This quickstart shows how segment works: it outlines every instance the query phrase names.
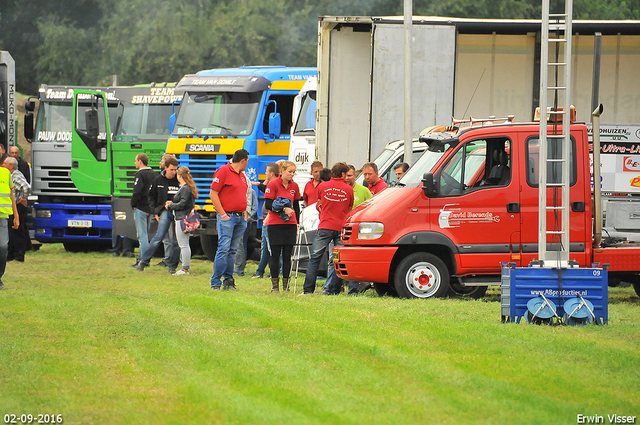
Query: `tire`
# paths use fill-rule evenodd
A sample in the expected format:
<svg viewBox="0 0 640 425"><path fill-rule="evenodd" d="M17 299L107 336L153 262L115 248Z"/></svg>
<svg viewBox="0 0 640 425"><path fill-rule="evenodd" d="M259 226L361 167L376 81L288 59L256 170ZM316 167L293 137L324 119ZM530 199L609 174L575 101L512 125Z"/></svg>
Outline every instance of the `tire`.
<svg viewBox="0 0 640 425"><path fill-rule="evenodd" d="M487 286L463 286L456 282L450 282L449 296L453 298L469 298L478 299L484 296L488 288Z"/></svg>
<svg viewBox="0 0 640 425"><path fill-rule="evenodd" d="M202 249L204 253L207 257L209 261L213 262L214 261L217 249L218 238L217 235L200 235L200 242Z"/></svg>
<svg viewBox="0 0 640 425"><path fill-rule="evenodd" d="M443 261L436 256L430 253L419 252L411 254L402 260L395 271L394 278L395 288L399 297L404 298L438 298L445 297L448 293L450 288L449 283L450 277L449 272Z"/></svg>
<svg viewBox="0 0 640 425"><path fill-rule="evenodd" d="M638 283L633 283L633 284L634 289L636 293L640 298L640 282L636 282Z"/></svg>

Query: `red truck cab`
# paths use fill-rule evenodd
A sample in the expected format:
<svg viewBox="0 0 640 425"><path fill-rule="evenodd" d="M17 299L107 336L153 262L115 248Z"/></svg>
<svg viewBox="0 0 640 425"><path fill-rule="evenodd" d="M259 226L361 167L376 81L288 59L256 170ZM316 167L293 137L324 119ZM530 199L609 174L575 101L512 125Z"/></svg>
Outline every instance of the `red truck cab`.
<svg viewBox="0 0 640 425"><path fill-rule="evenodd" d="M471 127L424 136L432 142L447 143L451 146L436 163L428 168L412 167L400 182L406 186L388 188L351 212L343 223L342 246L334 248L334 262L338 275L345 280L373 282L378 294L392 293L407 298L425 298L458 295L481 297L486 291L487 285L500 283L501 263L515 263L517 267L525 267L538 257L538 219L539 125L535 123L521 124L506 123ZM587 126L582 123L571 123L572 153L570 163L570 258L584 268L592 265L592 214ZM549 171L548 183L560 182L562 165L553 165ZM548 205L554 205L553 198L561 199L560 187L548 187ZM562 220L557 210L549 210L546 221L561 226ZM560 142L550 141L549 158L561 155ZM562 134L562 124L551 124L547 134ZM559 242L548 236L547 250L559 250Z"/></svg>

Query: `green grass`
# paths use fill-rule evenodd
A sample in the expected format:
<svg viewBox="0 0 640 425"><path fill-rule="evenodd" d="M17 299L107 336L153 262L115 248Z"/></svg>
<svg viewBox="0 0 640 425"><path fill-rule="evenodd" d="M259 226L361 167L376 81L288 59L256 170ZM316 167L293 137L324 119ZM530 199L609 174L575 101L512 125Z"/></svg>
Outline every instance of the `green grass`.
<svg viewBox="0 0 640 425"><path fill-rule="evenodd" d="M608 326L554 327L500 324L499 288L492 288L483 300L403 300L378 296L370 291L359 297L271 295L269 279L238 278L239 292L213 292L208 288L213 264L202 259L192 261L192 276L170 276L164 268L151 267L141 273L130 267L132 260L103 254L69 254L59 245L45 245L40 251L28 254L25 264L11 262L3 279L7 289L0 293L0 414L62 414L66 423L183 423L394 424L403 423L466 424L525 424L576 423L577 415L640 415L640 300L631 288L611 288ZM254 262L246 268L249 277L256 268Z"/></svg>

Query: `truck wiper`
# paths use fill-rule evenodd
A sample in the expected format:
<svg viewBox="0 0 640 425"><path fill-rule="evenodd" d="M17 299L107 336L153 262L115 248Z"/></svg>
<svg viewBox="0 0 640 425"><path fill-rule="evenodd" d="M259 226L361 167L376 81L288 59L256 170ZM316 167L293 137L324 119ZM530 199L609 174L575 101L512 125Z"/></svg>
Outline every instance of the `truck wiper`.
<svg viewBox="0 0 640 425"><path fill-rule="evenodd" d="M176 123L175 125L181 127L189 129L193 131L193 133L192 134L196 132L196 129L193 127L189 126L185 124L180 123Z"/></svg>
<svg viewBox="0 0 640 425"><path fill-rule="evenodd" d="M210 127L211 126L227 131L230 135L232 132L232 130L230 128L226 127L223 126L218 124L210 123Z"/></svg>

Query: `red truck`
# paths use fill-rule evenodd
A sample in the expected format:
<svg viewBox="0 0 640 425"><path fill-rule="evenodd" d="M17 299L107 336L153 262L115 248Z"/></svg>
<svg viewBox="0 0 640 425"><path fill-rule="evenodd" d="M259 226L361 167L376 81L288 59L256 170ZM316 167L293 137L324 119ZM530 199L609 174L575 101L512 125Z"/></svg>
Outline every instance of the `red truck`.
<svg viewBox="0 0 640 425"><path fill-rule="evenodd" d="M459 295L477 298L484 295L488 285L500 284L501 263L514 263L518 267L525 267L538 258L538 206L539 124L506 122L501 124L487 123L431 133L422 137L435 151L441 151L444 144L448 148L435 164L421 168L419 160L400 181L405 187L393 187L385 190L351 212L343 223L342 246L334 248L334 262L338 275L344 280L371 281L379 295L389 294L407 298L426 298ZM570 175L570 258L581 267L591 267L593 263L609 264L609 280L631 282L640 296L640 247L625 245L602 248L594 239L594 232L588 134L586 124L571 122L572 149ZM548 183L560 182L560 165L549 168ZM560 188L548 186L548 206L561 197ZM562 222L556 210L548 210L547 223ZM548 134L562 134L562 123L549 124ZM547 250L559 250L559 243L548 237ZM561 154L552 145L549 149L549 158Z"/></svg>

